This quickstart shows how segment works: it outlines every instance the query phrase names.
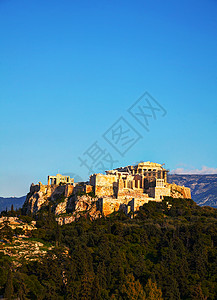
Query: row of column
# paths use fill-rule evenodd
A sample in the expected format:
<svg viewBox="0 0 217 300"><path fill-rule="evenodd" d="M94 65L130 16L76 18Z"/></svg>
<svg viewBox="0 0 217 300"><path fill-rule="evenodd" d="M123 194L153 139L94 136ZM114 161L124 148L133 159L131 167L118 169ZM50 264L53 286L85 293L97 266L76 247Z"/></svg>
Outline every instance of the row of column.
<svg viewBox="0 0 217 300"><path fill-rule="evenodd" d="M136 180L123 180L124 182L124 188L133 188L131 189L140 188L144 188L144 179L140 180L140 179ZM141 181L141 185L140 183Z"/></svg>
<svg viewBox="0 0 217 300"><path fill-rule="evenodd" d="M130 188L134 189L136 188L140 188L144 189L145 188L144 184L145 186L144 179L147 177L143 175L142 175L140 179L132 180L123 180L124 182L124 188ZM157 177L156 179L160 179L165 181L163 182L167 182L167 172L165 171L161 171L160 178Z"/></svg>
<svg viewBox="0 0 217 300"><path fill-rule="evenodd" d="M48 185L55 185L56 183L56 179L57 178L53 177L48 176Z"/></svg>
<svg viewBox="0 0 217 300"><path fill-rule="evenodd" d="M167 177L167 171L162 170L158 170L154 171L153 170L149 171L145 170L145 169L134 169L132 171L132 175L136 175L137 174L142 175L146 175L146 174L156 177L161 177L159 178L157 179L166 179ZM159 174L160 172L160 176L158 176ZM144 170L146 171L144 173ZM138 172L141 171L140 173Z"/></svg>

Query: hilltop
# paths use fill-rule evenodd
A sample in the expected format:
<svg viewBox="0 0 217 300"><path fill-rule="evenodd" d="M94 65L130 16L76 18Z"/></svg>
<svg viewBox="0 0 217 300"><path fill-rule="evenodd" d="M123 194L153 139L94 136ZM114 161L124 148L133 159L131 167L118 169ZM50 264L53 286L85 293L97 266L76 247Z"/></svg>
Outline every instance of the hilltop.
<svg viewBox="0 0 217 300"><path fill-rule="evenodd" d="M203 175L186 175L168 174L168 182L171 183L175 182L177 185L181 186L183 185L191 189L191 194L192 198L197 204L202 206L207 205L213 207L217 207L217 174ZM15 209L22 207L25 201L26 195L22 197L10 197L8 198L0 197L0 212L6 209L10 209L13 203Z"/></svg>
<svg viewBox="0 0 217 300"><path fill-rule="evenodd" d="M124 211L128 216L139 210L142 205L151 201L161 202L166 196L170 196L174 198L191 198L191 193L189 188L175 184L171 184L167 182L167 175L168 171L161 164L153 163L149 162L141 162L137 165L133 166L128 166L106 171L106 174L92 174L88 182L75 183L73 178L59 174L55 176L48 176L48 181L45 186L40 182L37 184L32 184L22 209L24 214L33 215L37 214L41 210L45 209L50 206L51 211L55 213L60 224L66 224L74 221L82 215L87 214L93 219L111 214L115 211Z"/></svg>

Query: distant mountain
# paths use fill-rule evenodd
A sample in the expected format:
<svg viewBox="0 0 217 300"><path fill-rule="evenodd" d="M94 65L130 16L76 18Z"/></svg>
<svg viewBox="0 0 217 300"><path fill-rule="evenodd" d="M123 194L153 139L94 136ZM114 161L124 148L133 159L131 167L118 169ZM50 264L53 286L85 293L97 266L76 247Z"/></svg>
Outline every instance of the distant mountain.
<svg viewBox="0 0 217 300"><path fill-rule="evenodd" d="M8 198L0 197L0 212L4 210L6 210L6 207L9 211L11 208L11 206L13 203L14 209L19 208L21 208L22 207L24 202L25 202L26 196L21 196L23 197L10 197Z"/></svg>
<svg viewBox="0 0 217 300"><path fill-rule="evenodd" d="M191 195L193 200L198 204L202 206L208 205L217 208L217 174L203 175L178 175L174 174L174 175L170 174L169 176L168 174L168 182L171 183L173 182L179 185L183 185L190 188L191 190Z"/></svg>

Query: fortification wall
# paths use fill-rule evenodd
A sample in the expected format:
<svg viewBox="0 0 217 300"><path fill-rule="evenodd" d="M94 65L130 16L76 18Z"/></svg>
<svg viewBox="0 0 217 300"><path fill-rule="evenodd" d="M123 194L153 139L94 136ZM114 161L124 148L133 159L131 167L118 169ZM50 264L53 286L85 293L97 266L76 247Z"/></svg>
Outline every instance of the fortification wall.
<svg viewBox="0 0 217 300"><path fill-rule="evenodd" d="M145 196L143 195L147 195L143 193L143 189L129 189L125 188L123 189L118 189L118 198L130 197L131 199L137 197L135 198L140 198Z"/></svg>
<svg viewBox="0 0 217 300"><path fill-rule="evenodd" d="M111 175L97 174L96 179L96 185L101 186L113 186L113 183L116 182L117 182L117 176L115 175Z"/></svg>
<svg viewBox="0 0 217 300"><path fill-rule="evenodd" d="M117 187L117 176L115 175L109 175L97 174L93 174L90 178L90 185L93 185L95 193L95 195L99 197L106 196L113 196L114 194L114 189L116 185Z"/></svg>
<svg viewBox="0 0 217 300"><path fill-rule="evenodd" d="M134 199L132 205L133 203L133 207L132 210L134 211L138 211L140 207L149 202L149 201L153 201L160 202L163 200L159 200L152 198L149 197L141 199L138 198Z"/></svg>
<svg viewBox="0 0 217 300"><path fill-rule="evenodd" d="M157 200L163 200L164 195L165 196L169 196L171 195L170 188L166 187L155 187L155 197L153 197Z"/></svg>
<svg viewBox="0 0 217 300"><path fill-rule="evenodd" d="M95 189L95 195L99 197L108 196L113 196L114 194L114 192L113 187L109 186L108 187L106 186L96 186Z"/></svg>
<svg viewBox="0 0 217 300"><path fill-rule="evenodd" d="M121 206L129 204L127 200L110 198L111 197L104 197L100 199L99 198L100 204L100 208L102 213L106 216L114 212L115 211L119 211L121 207Z"/></svg>
<svg viewBox="0 0 217 300"><path fill-rule="evenodd" d="M67 197L68 197L73 193L74 187L73 185L66 185L65 187L65 191L64 196Z"/></svg>
<svg viewBox="0 0 217 300"><path fill-rule="evenodd" d="M108 197L104 197L100 199L99 200L100 204L99 202L100 211L106 216L109 215L115 211L123 210L126 213L137 211L139 210L139 208L150 201L155 201L159 202L163 200L158 200L148 197L145 193L145 197L141 198L134 198L116 199Z"/></svg>

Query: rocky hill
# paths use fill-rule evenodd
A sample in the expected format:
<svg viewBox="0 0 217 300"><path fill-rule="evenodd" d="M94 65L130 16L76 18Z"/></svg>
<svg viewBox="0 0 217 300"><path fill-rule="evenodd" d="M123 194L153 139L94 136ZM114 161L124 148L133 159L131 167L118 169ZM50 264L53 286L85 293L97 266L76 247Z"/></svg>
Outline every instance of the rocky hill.
<svg viewBox="0 0 217 300"><path fill-rule="evenodd" d="M39 210L48 209L49 206L51 210L57 217L56 218L60 225L70 223L77 219L82 215L88 214L91 219L95 219L101 215L98 205L98 200L94 195L78 191L75 193L73 186L69 185L50 186L39 183L35 185L32 184L30 188L30 192L28 193L22 209L23 214L33 215L37 214Z"/></svg>
<svg viewBox="0 0 217 300"><path fill-rule="evenodd" d="M22 214L34 216L39 212L47 211L49 210L54 213L59 224L65 224L70 223L81 217L83 215L88 215L93 220L103 215L107 216L108 215L115 211L121 210L128 214L137 211L145 203L149 201L161 201L160 194L165 190L174 198L190 198L190 190L187 188L179 186L175 184L167 184L167 187L156 188L156 198L149 197L149 195L143 193L143 189L137 188L124 188L123 181L120 180L119 185L116 189L117 190L116 195L110 193L114 193L114 186L112 185L110 190L109 182L100 180L100 185L96 185L94 192L93 186L88 183L83 182L78 184L67 184L63 183L43 185L40 181L37 185L32 184L28 193L24 204L22 208ZM108 180L113 180L114 176L108 176ZM104 180L106 176L100 174Z"/></svg>
<svg viewBox="0 0 217 300"><path fill-rule="evenodd" d="M173 182L177 184L182 186L183 185L190 188L191 190L192 199L198 204L202 206L209 205L207 206L217 207L217 174L205 175L179 175L173 174L175 175L168 175L168 180L171 184Z"/></svg>
<svg viewBox="0 0 217 300"><path fill-rule="evenodd" d="M174 182L178 185L183 185L191 189L192 199L198 204L203 206L208 205L213 207L217 207L217 174L205 175L180 175L172 174L168 176L168 182L170 183ZM76 199L71 197L70 201L68 201L69 196L64 199L56 201L54 197L58 197L58 193L61 194L63 188L59 187L59 188L53 196L53 204L54 208L58 214L65 213L68 211L77 210L78 206L86 205L88 207L95 199L91 200L91 197L85 199L80 197ZM14 209L22 207L26 199L26 195L22 197L10 197L8 198L0 197L0 212L6 209L10 209L12 204L14 205ZM36 193L37 200L36 202L36 198L33 202L32 210L34 205L36 210L38 205L40 205L40 201L44 202L43 197L43 193ZM34 191L33 194L27 196L31 198L34 193Z"/></svg>

